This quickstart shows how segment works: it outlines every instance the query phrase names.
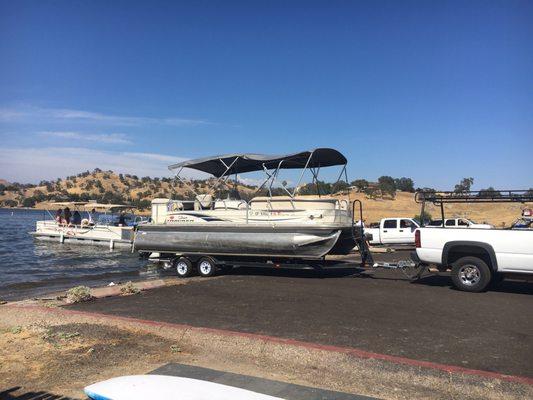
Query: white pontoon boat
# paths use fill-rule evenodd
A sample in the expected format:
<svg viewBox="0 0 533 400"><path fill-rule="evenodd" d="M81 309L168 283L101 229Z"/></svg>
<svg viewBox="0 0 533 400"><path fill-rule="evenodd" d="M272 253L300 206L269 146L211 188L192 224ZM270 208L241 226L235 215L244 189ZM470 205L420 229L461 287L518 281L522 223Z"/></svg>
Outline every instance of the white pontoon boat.
<svg viewBox="0 0 533 400"><path fill-rule="evenodd" d="M256 154L234 154L191 160L170 166L170 170L177 170L177 178L186 184L181 174L184 169L189 168L213 175L216 179L214 187L221 183L227 183L230 176L255 171L265 171L266 178L256 191L268 189L268 196L254 197L248 202L239 198L217 199L213 197L214 190L207 194L195 193L196 197L191 201L156 199L152 202L152 223L139 225L133 247L141 253L152 253L188 268L180 275L188 274L193 262L197 262L200 274L209 275L212 271L207 264L228 258L261 258L275 263L277 259L309 260L321 260L327 255L349 254L361 236L361 230L354 227L352 211L349 201L325 195L307 196L297 195L297 190L306 169L312 172L313 182L319 187L318 173L321 168L341 166L338 182L342 176L346 177L346 158L335 149L320 148L315 150L280 156L272 156ZM300 179L292 192L282 185L285 196L272 196L272 187L282 169L302 169ZM202 265L206 267L206 272L202 272Z"/></svg>
<svg viewBox="0 0 533 400"><path fill-rule="evenodd" d="M139 217L133 215L134 206L115 204L104 204L92 202L56 202L50 204L50 208L46 210L51 219L37 221L35 231L30 233L36 239L83 244L107 245L111 248L118 246L131 247L133 240L134 227L139 221ZM49 211L67 208L80 212L80 221L63 221L59 220Z"/></svg>

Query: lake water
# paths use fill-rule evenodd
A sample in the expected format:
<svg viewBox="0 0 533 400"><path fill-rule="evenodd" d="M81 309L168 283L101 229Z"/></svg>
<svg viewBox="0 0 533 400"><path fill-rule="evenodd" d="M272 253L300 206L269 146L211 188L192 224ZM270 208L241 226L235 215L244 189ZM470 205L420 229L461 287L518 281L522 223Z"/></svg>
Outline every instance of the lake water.
<svg viewBox="0 0 533 400"><path fill-rule="evenodd" d="M81 245L35 240L28 232L35 230L35 221L44 219L44 212L39 210L16 210L0 208L0 299L13 300L39 295L49 292L66 289L77 285L98 286L132 280L159 278L161 272L147 268L147 260L142 260L128 249L120 249L110 250L105 246Z"/></svg>

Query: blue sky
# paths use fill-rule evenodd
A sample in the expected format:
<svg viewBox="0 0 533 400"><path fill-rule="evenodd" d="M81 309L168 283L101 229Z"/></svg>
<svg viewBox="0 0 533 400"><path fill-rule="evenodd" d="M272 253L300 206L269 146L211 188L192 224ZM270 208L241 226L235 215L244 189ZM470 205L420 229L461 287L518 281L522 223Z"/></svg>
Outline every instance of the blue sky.
<svg viewBox="0 0 533 400"><path fill-rule="evenodd" d="M197 1L193 2L69 1L1 1L0 11L0 178L27 182L64 176L97 167L142 175L169 176L165 166L177 160L229 152L287 153L315 147L338 147L349 158L349 177L373 180L382 175L413 177L417 186L452 188L462 177L473 176L477 187L520 188L533 186L531 151L533 144L533 2L521 1L292 1Z"/></svg>

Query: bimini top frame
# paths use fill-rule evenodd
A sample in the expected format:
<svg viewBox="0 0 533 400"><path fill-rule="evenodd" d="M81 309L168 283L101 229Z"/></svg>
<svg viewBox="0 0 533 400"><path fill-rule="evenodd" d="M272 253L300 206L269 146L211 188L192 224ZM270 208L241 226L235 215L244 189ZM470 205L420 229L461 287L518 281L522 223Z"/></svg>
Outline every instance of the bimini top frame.
<svg viewBox="0 0 533 400"><path fill-rule="evenodd" d="M264 171L267 177L257 190L258 191L268 184L270 195L272 186L281 169L301 169L303 170L292 194L283 186L284 190L293 198L307 168L312 172L314 182L318 184L318 173L321 167L343 166L337 182L338 182L344 173L347 182L347 174L346 169L347 159L339 151L329 148L318 148L313 150L285 155L268 155L249 153L239 153L215 156L186 161L168 166L170 170L177 170L176 175L183 183L188 184L179 175L184 168L190 168L210 174L218 178L215 187L222 181L226 182L230 175L258 171Z"/></svg>
<svg viewBox="0 0 533 400"><path fill-rule="evenodd" d="M415 193L415 201L421 205L421 219L423 219L425 207L425 203L431 203L436 206L440 206L443 224L443 228L445 225L444 204L477 203L528 203L533 202L533 192L531 190L493 190L471 191L466 191L458 193L450 191L433 192L423 191ZM423 227L425 221L421 221Z"/></svg>

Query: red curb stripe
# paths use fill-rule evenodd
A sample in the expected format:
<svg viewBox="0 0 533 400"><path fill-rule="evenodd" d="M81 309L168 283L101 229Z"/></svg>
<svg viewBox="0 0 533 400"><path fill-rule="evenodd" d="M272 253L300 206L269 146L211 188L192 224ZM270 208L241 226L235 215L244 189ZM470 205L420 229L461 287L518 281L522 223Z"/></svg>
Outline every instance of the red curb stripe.
<svg viewBox="0 0 533 400"><path fill-rule="evenodd" d="M225 336L241 337L269 342L279 344L286 344L308 349L318 350L336 353L346 354L364 359L375 359L400 364L438 370L450 373L456 373L483 377L484 378L497 379L505 381L529 385L533 385L533 378L523 376L500 374L502 373L467 368L463 367L401 357L366 351L361 349L321 344L265 335L212 328L202 327L197 327L189 325L141 319L130 317L112 315L76 310L51 308L47 307L32 305L7 305L13 308L29 308L38 310L49 313L78 315L101 318L109 320L117 320L158 327L163 327L215 334Z"/></svg>

